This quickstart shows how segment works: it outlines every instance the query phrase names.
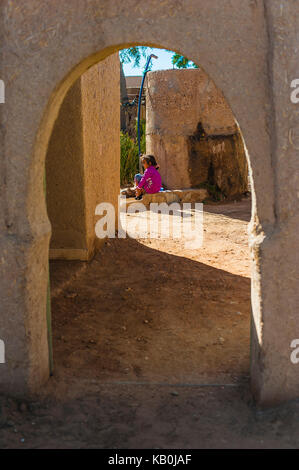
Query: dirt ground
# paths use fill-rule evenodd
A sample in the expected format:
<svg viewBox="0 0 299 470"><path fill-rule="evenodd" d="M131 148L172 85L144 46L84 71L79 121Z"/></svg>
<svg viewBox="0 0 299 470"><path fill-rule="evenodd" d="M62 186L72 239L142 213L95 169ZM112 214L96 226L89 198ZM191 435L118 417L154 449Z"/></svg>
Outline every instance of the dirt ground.
<svg viewBox="0 0 299 470"><path fill-rule="evenodd" d="M202 247L192 251L185 248L184 240L160 240L109 239L91 263L51 261L52 310L54 361L54 374L40 395L26 402L1 397L0 447L51 448L226 448L298 447L299 438L299 402L292 402L273 409L257 410L251 398L249 384L250 268L247 231L247 224L250 218L250 199L238 202L204 206L204 241Z"/></svg>

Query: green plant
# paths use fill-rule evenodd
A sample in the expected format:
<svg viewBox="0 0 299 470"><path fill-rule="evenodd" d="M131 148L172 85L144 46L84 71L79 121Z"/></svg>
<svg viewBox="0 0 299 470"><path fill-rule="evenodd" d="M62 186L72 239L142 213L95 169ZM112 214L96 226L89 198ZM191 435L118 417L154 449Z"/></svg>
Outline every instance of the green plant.
<svg viewBox="0 0 299 470"><path fill-rule="evenodd" d="M137 46L129 48L120 50L119 54L121 63L126 64L131 62L133 63L133 67L139 67L140 65L141 58L146 58L148 53L150 53L152 49L145 46Z"/></svg>
<svg viewBox="0 0 299 470"><path fill-rule="evenodd" d="M145 119L141 119L140 122L140 134L141 138L140 140L141 154L145 154L146 152L146 121ZM136 121L136 135L138 135L138 124Z"/></svg>
<svg viewBox="0 0 299 470"><path fill-rule="evenodd" d="M138 148L136 144L132 138L126 133L121 132L120 135L121 159L120 160L120 179L121 185L132 183L134 176L138 171Z"/></svg>
<svg viewBox="0 0 299 470"><path fill-rule="evenodd" d="M194 68L199 68L198 66L187 58L177 53L174 53L172 58L172 62L173 66L179 68L179 69Z"/></svg>
<svg viewBox="0 0 299 470"><path fill-rule="evenodd" d="M129 184L133 183L134 179L134 175L139 172L139 162L138 147L138 143L133 139L126 133L120 132L120 146L121 150L120 169L120 179L121 185ZM145 127L146 123L144 119L141 122L140 131L141 129L141 153L145 153L146 149L146 142Z"/></svg>
<svg viewBox="0 0 299 470"><path fill-rule="evenodd" d="M121 63L126 64L131 62L133 65L133 67L139 67L142 58L146 58L151 52L152 48L144 46L137 46L129 48L120 50L119 54ZM177 53L173 52L172 61L173 67L180 68L197 68L199 67L187 58ZM151 64L150 67L151 70Z"/></svg>

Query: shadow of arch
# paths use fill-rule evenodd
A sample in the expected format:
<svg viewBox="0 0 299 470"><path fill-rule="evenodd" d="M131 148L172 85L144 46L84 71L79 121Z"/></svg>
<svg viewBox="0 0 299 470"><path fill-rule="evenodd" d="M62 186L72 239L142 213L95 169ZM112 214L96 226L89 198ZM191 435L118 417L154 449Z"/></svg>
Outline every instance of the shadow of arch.
<svg viewBox="0 0 299 470"><path fill-rule="evenodd" d="M96 255L86 270L76 261L51 261L51 282L53 286L53 332L55 356L55 373L54 382L90 378L101 381L135 381L186 383L227 383L235 380L247 383L249 374L250 298L250 279L177 254L171 254L146 245L130 238L110 240L109 245Z"/></svg>

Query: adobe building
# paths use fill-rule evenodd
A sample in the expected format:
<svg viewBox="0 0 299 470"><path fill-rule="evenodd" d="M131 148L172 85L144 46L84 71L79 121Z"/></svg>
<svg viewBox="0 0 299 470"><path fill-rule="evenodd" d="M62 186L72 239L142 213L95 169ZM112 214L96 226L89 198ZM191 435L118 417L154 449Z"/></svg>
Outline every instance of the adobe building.
<svg viewBox="0 0 299 470"><path fill-rule="evenodd" d="M146 115L147 119L146 136L147 153L155 155L159 163L162 180L168 189L207 187L212 187L226 197L233 197L240 196L248 190L248 169L244 145L232 112L221 93L206 73L199 68L197 69L167 70L148 73L146 93Z"/></svg>
<svg viewBox="0 0 299 470"><path fill-rule="evenodd" d="M136 139L137 137L137 120L138 110L139 96L142 79L142 76L124 76L122 66L121 68L121 88L122 92L121 95L122 99L121 106L121 130L127 133L131 138ZM141 105L140 116L141 120L146 119L146 94L145 92L146 88L147 78L144 83Z"/></svg>
<svg viewBox="0 0 299 470"><path fill-rule="evenodd" d="M46 315L47 309L48 266L51 229L44 192L45 163L53 127L66 94L84 72L120 49L132 45L147 45L178 51L199 65L222 92L238 123L246 146L253 198L249 238L252 262L251 390L258 403L268 405L299 397L299 364L291 360L293 340L299 337L299 255L298 244L299 222L298 186L299 162L296 132L299 127L298 103L291 99L291 82L299 76L298 48L299 6L297 0L233 0L219 4L219 0L190 0L186 2L149 0L145 2L111 0L75 0L71 2L30 0L9 1L3 0L0 7L1 77L5 84L6 95L5 104L0 104L1 191L0 200L0 337L5 343L6 363L0 365L0 391L24 397L40 391L49 378L49 352ZM103 192L112 190L110 175L103 182ZM102 166L108 165L109 155L103 152ZM107 128L108 137L113 140L113 129Z"/></svg>
<svg viewBox="0 0 299 470"><path fill-rule="evenodd" d="M120 155L119 138L120 118L119 109L120 63L118 54L114 54L91 68L80 77L69 90L61 106L49 143L46 159L46 196L48 215L52 229L50 248L50 259L66 259L89 260L103 240L97 239L94 228L96 223L95 209L98 203L105 201L117 207L120 182ZM105 183L108 179L110 183L109 191Z"/></svg>

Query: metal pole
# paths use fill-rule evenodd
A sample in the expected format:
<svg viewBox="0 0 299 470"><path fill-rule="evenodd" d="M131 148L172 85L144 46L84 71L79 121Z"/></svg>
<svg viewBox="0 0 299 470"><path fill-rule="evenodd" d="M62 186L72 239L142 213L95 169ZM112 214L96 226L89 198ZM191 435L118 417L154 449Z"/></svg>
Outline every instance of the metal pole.
<svg viewBox="0 0 299 470"><path fill-rule="evenodd" d="M138 142L138 150L139 158L141 155L141 146L140 139L141 141L140 130L140 125L141 105L141 101L145 78L148 71L149 65L152 58L153 58L157 59L158 57L156 55L152 54L148 57L144 71L141 85L139 94L138 107L138 118L137 122ZM139 161L139 169L140 173L142 171L140 159Z"/></svg>

